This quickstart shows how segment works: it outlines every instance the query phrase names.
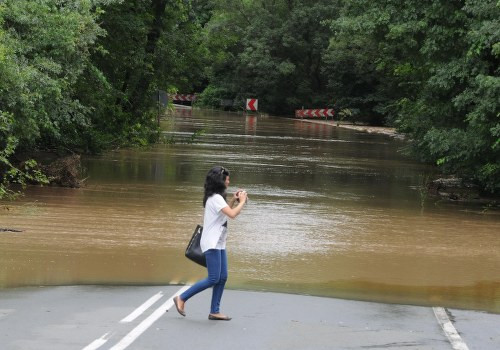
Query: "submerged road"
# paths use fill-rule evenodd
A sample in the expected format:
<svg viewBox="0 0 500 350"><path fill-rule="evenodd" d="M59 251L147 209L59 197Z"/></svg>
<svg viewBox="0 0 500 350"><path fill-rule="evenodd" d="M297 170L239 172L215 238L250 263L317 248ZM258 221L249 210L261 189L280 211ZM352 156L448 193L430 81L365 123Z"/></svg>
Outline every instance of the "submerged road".
<svg viewBox="0 0 500 350"><path fill-rule="evenodd" d="M187 317L180 316L173 305L172 298L183 290L184 286L66 286L58 287L20 288L0 290L0 349L5 350L111 349L115 350L132 349L291 349L470 349L500 349L500 315L473 311L363 302L317 297L273 293L226 290L221 311L233 317L231 321L211 321L207 319L211 292L206 291L196 296L186 304Z"/></svg>

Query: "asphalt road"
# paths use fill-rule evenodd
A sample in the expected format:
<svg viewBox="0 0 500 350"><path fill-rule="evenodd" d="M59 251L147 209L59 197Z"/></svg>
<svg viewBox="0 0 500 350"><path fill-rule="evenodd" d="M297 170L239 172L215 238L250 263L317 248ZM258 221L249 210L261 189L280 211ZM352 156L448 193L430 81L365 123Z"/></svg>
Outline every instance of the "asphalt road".
<svg viewBox="0 0 500 350"><path fill-rule="evenodd" d="M231 321L209 321L208 317L211 292L206 291L196 296L186 304L187 317L180 316L173 306L172 297L180 292L183 286L119 286L115 287L93 286L66 286L10 289L0 290L0 350L114 349L239 349L426 349L500 349L500 315L482 312L352 301L328 298L284 294L225 290L221 311L233 317Z"/></svg>

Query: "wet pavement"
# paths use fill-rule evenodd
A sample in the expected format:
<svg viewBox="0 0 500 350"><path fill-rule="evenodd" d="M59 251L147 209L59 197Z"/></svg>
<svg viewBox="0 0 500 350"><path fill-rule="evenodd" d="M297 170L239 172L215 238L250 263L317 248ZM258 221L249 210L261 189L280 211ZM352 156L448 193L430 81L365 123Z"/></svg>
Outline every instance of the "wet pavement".
<svg viewBox="0 0 500 350"><path fill-rule="evenodd" d="M208 316L211 292L206 291L196 296L186 304L187 317L180 316L173 305L172 297L180 292L185 286L64 286L60 287L19 288L0 290L0 342L2 350L113 349L184 349L193 348L216 349L451 349L500 349L500 315L483 312L391 304L386 304L287 294L226 290L222 302L222 311L233 317L231 321L209 321Z"/></svg>

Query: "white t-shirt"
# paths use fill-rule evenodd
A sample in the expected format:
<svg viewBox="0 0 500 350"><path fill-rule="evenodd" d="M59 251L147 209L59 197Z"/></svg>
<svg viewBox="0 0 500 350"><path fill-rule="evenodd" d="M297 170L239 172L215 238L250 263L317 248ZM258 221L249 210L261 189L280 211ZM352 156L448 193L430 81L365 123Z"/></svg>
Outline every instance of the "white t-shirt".
<svg viewBox="0 0 500 350"><path fill-rule="evenodd" d="M205 206L203 228L202 236L200 241L200 245L203 252L205 252L210 249L225 249L226 245L227 231L227 217L221 210L228 205L222 196L218 194L215 194L207 199Z"/></svg>

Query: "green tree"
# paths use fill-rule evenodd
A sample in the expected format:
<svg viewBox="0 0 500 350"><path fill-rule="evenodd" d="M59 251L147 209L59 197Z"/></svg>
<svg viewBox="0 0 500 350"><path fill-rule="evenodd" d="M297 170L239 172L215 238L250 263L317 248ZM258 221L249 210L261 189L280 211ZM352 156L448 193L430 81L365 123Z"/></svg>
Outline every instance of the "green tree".
<svg viewBox="0 0 500 350"><path fill-rule="evenodd" d="M0 111L11 113L14 117L13 133L26 149L42 145L47 148L72 148L74 141L71 131L83 128L88 124L89 107L81 104L75 93L75 85L83 71L89 64L90 51L101 31L95 22L97 14L92 1L46 1L5 0L0 8L0 15L3 31L1 36L4 55L0 62L2 71L0 90Z"/></svg>
<svg viewBox="0 0 500 350"><path fill-rule="evenodd" d="M81 77L80 89L88 104L98 107L92 119L101 134L98 139L113 139L106 135L111 134L130 142L153 142L156 137L152 114L156 111L154 98L156 90L178 90L184 92L192 92L194 88L203 78L207 55L199 25L193 18L192 8L188 2L177 0L133 0L105 7L105 13L101 16L102 28L108 33L98 41L99 50L95 50L92 60L97 69ZM94 92L96 84L101 88L103 93L97 96Z"/></svg>
<svg viewBox="0 0 500 350"><path fill-rule="evenodd" d="M23 185L26 181L47 180L38 172L35 161L18 158L20 153L28 154L38 149L65 150L73 148L77 145L74 136L80 130L88 127L90 107L82 104L76 95L75 86L80 75L90 63L90 52L98 36L103 33L96 23L99 1L67 1L44 0L37 1L15 0L5 0L0 5L0 168L2 181L0 197L11 196L15 193L8 188L11 183L19 183Z"/></svg>
<svg viewBox="0 0 500 350"><path fill-rule="evenodd" d="M459 1L431 0L418 3L374 0L369 3L359 0L345 1L341 17L330 23L336 34L331 41L335 43L361 42L356 53L346 55L357 62L364 62L363 57L370 57L374 65L361 65L361 69L353 75L358 78L366 74L376 87L372 100L376 102L372 110L381 113L401 131L409 135L412 154L423 160L437 164L444 172L457 174L476 181L492 191L500 190L499 155L499 63L500 6L495 0ZM334 67L339 65L338 57L344 57L342 52L332 59ZM352 98L352 93L344 97Z"/></svg>
<svg viewBox="0 0 500 350"><path fill-rule="evenodd" d="M36 163L24 159L38 150L59 152L98 152L116 145L144 144L155 141L158 135L152 114L155 109L154 93L157 89L190 91L204 80L207 52L201 27L203 17L196 14L189 1L177 0L72 0L7 0L0 3L0 167L3 194L11 182L35 181ZM209 15L209 8L201 7Z"/></svg>
<svg viewBox="0 0 500 350"><path fill-rule="evenodd" d="M322 24L323 20L331 18L336 10L336 6L329 1L235 1L219 0L215 4L212 18L205 28L207 33L212 54L216 59L212 67L210 83L219 91L232 91L235 98L259 97L262 108L266 111L278 114L289 114L301 106L314 107L330 105L334 103L325 91L327 77L322 74L323 61L322 56L328 45L328 40L331 34L329 27Z"/></svg>

